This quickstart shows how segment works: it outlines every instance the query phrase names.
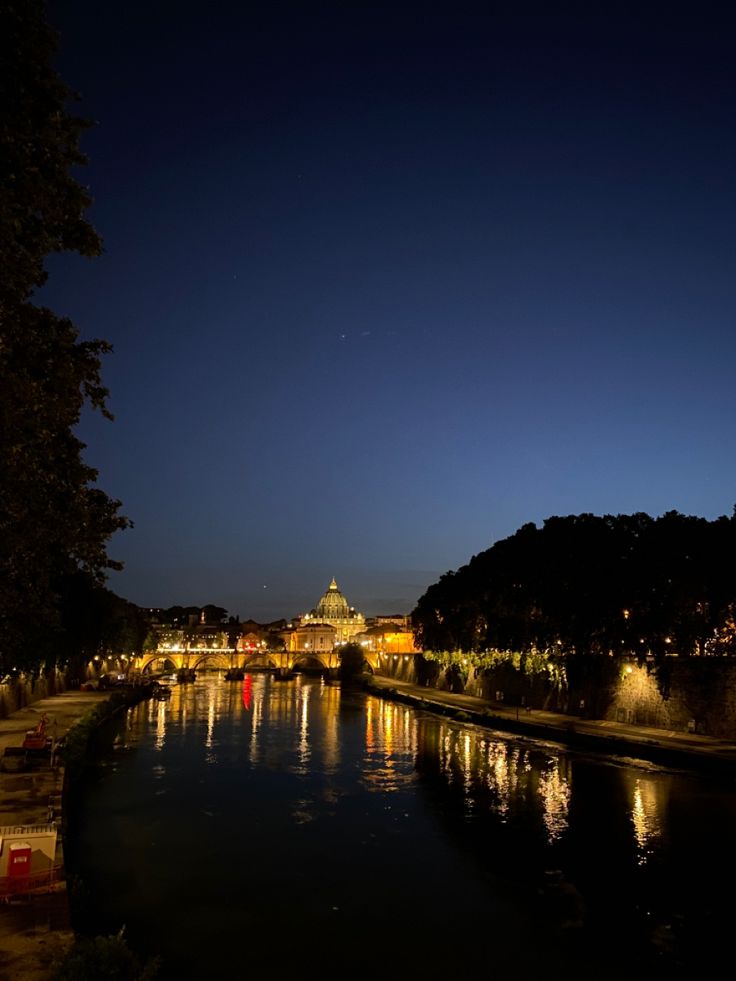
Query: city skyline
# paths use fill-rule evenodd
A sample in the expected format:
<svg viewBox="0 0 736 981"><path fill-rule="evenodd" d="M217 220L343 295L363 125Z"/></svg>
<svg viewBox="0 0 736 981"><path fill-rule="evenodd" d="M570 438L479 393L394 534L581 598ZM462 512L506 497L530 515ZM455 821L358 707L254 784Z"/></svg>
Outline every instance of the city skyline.
<svg viewBox="0 0 736 981"><path fill-rule="evenodd" d="M344 599L350 612L363 619L363 611L356 608L349 600L333 576L319 600L315 600L308 609L302 609L296 612L286 613L264 624L283 621L313 620L317 622L322 621L319 612L327 595L334 594ZM174 603L167 607L140 607L152 614L178 608L189 609L198 609L202 617L209 606L219 609L226 609L217 603L191 604ZM378 618L387 617L408 616L410 611L390 610L384 610L366 615L368 621ZM233 614L227 609L228 618L238 619L242 622L247 622L255 618ZM200 622L210 622L204 620Z"/></svg>
<svg viewBox="0 0 736 981"><path fill-rule="evenodd" d="M51 258L49 283L36 298L115 349L102 365L115 423L86 414L79 431L103 489L122 503L136 527L114 536L108 552L126 565L108 586L142 607L214 602L261 623L306 610L333 574L364 613L409 612L428 585L528 522L572 513L730 514L736 497L733 361L734 77L730 12L704 7L696 16L675 6L522 13L492 11L325 5L318 16L302 7L189 10L170 4L125 9L59 0L49 4L49 19L62 35L57 69L82 100L73 109L97 123L82 139L90 163L77 174L96 199L89 217L105 242L105 254L91 263L70 254Z"/></svg>

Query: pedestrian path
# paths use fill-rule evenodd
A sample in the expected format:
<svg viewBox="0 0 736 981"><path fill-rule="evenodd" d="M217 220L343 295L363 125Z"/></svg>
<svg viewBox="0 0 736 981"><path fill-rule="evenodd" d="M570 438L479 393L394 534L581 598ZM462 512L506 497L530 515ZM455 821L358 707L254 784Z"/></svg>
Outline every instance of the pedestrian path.
<svg viewBox="0 0 736 981"><path fill-rule="evenodd" d="M69 691L42 699L13 713L0 721L0 761L7 748L17 750L22 745L26 732L36 726L42 718L46 717L47 733L55 743L61 741L72 726L98 703L109 698L109 693ZM59 767L53 767L49 765L37 765L20 772L10 772L0 769L0 826L47 823L49 817L49 799L60 797L62 776Z"/></svg>
<svg viewBox="0 0 736 981"><path fill-rule="evenodd" d="M64 882L58 882L59 889L3 905L0 915L0 978L11 978L15 981L40 981L49 977L53 960L71 945L73 936L70 926L68 901ZM19 771L6 771L0 768L0 826L12 828L55 824L60 827L63 768L52 763L50 755ZM71 691L42 699L0 720L0 763L6 750L21 748L26 731L36 727L45 716L49 736L56 742L61 741L72 726L98 703L109 698L109 693ZM63 844L60 835L56 843L55 867L63 867Z"/></svg>
<svg viewBox="0 0 736 981"><path fill-rule="evenodd" d="M557 741L607 753L628 751L631 755L679 765L733 767L736 776L736 742L693 733L627 724L613 721L589 719L542 710L507 705L470 695L442 691L383 676L372 676L371 686L383 690L393 689L399 697L426 708L452 712L463 711L469 714L472 720L509 732Z"/></svg>

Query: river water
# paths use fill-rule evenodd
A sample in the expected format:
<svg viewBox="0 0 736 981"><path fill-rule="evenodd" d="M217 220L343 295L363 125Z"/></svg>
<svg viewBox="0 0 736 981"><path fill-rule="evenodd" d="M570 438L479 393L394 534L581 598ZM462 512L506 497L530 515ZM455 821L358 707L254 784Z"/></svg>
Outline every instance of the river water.
<svg viewBox="0 0 736 981"><path fill-rule="evenodd" d="M670 978L710 969L729 949L736 854L736 797L733 778L718 781L640 762L582 755L559 747L466 725L304 676L287 682L256 674L237 684L210 674L192 685L174 686L171 700L144 702L117 724L82 790L66 846L70 873L83 884L75 892L75 925L100 933L124 932L133 947L162 959L161 978L245 977L267 970L272 977L343 978L364 969L389 977L613 978L627 975Z"/></svg>

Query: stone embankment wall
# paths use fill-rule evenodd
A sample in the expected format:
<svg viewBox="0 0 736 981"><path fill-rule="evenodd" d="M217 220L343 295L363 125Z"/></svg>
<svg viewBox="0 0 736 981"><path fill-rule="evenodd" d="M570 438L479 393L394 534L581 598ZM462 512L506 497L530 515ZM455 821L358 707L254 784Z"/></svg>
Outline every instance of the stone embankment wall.
<svg viewBox="0 0 736 981"><path fill-rule="evenodd" d="M475 695L488 700L628 723L681 731L692 731L726 739L736 739L736 658L668 658L660 665L639 665L621 660L606 666L609 677L597 683L592 679L577 690L557 689L546 674L525 674L506 664L493 669L453 668L446 670L418 655L399 655L383 667L382 675L443 690Z"/></svg>
<svg viewBox="0 0 736 981"><path fill-rule="evenodd" d="M630 665L623 667L605 718L613 720L676 730L688 730L724 739L736 739L736 661L722 658L698 658L694 659L670 659L657 669Z"/></svg>
<svg viewBox="0 0 736 981"><path fill-rule="evenodd" d="M48 676L33 677L22 675L12 680L0 683L0 718L6 718L13 713L39 700L64 691L65 687L63 676L60 672L56 671Z"/></svg>

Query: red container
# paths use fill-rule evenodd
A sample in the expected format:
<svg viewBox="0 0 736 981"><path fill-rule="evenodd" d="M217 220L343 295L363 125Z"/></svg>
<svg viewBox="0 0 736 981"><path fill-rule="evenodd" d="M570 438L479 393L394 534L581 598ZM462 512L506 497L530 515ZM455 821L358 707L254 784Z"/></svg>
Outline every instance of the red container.
<svg viewBox="0 0 736 981"><path fill-rule="evenodd" d="M25 842L16 842L9 845L8 868L8 876L15 878L23 877L29 875L31 870L31 860L32 850L31 845Z"/></svg>

